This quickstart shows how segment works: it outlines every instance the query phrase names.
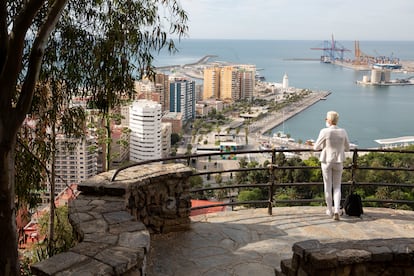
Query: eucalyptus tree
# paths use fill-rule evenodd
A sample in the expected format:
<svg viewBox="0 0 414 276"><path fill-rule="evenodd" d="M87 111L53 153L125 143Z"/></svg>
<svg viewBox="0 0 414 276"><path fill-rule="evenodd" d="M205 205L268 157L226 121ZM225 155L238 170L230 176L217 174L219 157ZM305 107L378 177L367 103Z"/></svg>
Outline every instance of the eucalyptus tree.
<svg viewBox="0 0 414 276"><path fill-rule="evenodd" d="M16 143L19 130L30 112L38 81L51 81L46 72L59 72L58 76L63 76L65 95L76 95L89 96L104 113L117 104L121 98L131 96L134 71L139 79L142 74L151 75L152 70L153 52L166 47L172 52L175 48L174 41L170 38L174 33L179 38L187 32L187 15L180 5L178 0L135 0L130 1L94 0L0 0L0 226L0 275L19 275L16 227L16 197L15 176L20 172L15 170ZM51 67L42 70L42 62L49 58L55 62L44 63ZM47 50L53 46L57 51ZM51 90L52 96L56 90Z"/></svg>

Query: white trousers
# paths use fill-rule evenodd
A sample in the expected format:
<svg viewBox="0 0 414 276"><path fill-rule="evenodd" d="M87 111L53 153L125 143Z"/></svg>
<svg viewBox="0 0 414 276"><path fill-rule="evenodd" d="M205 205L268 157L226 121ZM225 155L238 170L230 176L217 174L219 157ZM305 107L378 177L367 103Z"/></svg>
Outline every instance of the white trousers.
<svg viewBox="0 0 414 276"><path fill-rule="evenodd" d="M332 211L332 194L333 192L334 209L334 213L339 213L340 209L341 193L341 183L343 168L343 163L321 163L321 166L324 184L325 199L328 210Z"/></svg>

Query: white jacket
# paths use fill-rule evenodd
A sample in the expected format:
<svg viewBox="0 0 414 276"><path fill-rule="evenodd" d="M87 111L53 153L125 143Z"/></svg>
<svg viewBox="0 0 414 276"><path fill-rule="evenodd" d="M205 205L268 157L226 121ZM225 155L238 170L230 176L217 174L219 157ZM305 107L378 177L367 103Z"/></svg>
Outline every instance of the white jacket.
<svg viewBox="0 0 414 276"><path fill-rule="evenodd" d="M349 141L347 133L344 129L340 128L335 125L329 126L331 127L321 129L320 133L314 145L314 150L322 150L319 160L323 163L341 163L345 160L345 156L344 152L349 151L350 147Z"/></svg>

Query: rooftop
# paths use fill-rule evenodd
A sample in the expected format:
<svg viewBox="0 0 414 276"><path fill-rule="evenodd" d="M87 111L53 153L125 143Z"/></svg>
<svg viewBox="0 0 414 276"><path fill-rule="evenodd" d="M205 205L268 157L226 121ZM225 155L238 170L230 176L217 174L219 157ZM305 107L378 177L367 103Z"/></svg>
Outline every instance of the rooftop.
<svg viewBox="0 0 414 276"><path fill-rule="evenodd" d="M275 275L275 269L279 270L281 260L292 257L292 245L296 242L313 239L317 239L323 242L354 240L401 238L414 238L414 212L399 210L379 208L364 208L364 214L361 218L342 216L339 222L326 216L324 207L278 207L273 210L273 215L269 216L265 208L251 209L213 213L192 217L191 229L187 231L152 236L150 257L147 271L149 276L161 275L165 276L182 275L190 276L195 275L242 275Z"/></svg>

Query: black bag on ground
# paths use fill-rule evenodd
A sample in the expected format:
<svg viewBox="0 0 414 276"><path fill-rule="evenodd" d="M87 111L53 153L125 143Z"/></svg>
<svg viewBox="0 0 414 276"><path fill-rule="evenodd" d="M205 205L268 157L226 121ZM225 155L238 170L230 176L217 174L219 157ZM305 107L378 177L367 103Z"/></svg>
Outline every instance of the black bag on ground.
<svg viewBox="0 0 414 276"><path fill-rule="evenodd" d="M360 217L363 212L362 201L360 195L352 192L346 197L344 204L344 209L346 214L350 216L355 216Z"/></svg>

